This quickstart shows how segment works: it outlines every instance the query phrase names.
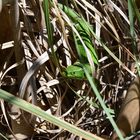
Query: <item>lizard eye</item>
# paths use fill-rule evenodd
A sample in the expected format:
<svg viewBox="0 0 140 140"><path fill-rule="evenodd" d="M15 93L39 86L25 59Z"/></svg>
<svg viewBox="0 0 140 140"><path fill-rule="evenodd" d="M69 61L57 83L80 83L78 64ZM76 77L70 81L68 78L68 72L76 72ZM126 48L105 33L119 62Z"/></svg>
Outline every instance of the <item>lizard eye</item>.
<svg viewBox="0 0 140 140"><path fill-rule="evenodd" d="M75 75L75 72L71 72L72 75Z"/></svg>

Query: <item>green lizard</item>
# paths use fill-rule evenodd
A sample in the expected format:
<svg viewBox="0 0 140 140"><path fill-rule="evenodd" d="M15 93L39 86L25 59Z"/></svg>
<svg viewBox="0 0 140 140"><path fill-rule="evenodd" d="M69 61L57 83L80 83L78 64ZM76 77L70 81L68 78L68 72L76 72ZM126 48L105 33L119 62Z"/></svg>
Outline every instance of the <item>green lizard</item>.
<svg viewBox="0 0 140 140"><path fill-rule="evenodd" d="M80 58L80 60L79 62L75 62L74 64L67 67L63 73L64 75L65 76L69 78L84 79L85 77L84 71L80 64L80 63L84 64L90 74L92 74L91 67L88 60L87 55L87 54L84 47L83 48L83 44L84 43L86 47L89 51L91 56L94 63L94 64L98 65L98 57L96 53L94 46L93 48L93 43L91 39L91 34L90 30L92 30L91 27L91 25L86 21L80 15L70 8L69 8L66 6L59 4L59 6L67 15L73 24L75 28L78 32L82 40L84 42L82 43L78 36L73 32L74 39L78 54Z"/></svg>

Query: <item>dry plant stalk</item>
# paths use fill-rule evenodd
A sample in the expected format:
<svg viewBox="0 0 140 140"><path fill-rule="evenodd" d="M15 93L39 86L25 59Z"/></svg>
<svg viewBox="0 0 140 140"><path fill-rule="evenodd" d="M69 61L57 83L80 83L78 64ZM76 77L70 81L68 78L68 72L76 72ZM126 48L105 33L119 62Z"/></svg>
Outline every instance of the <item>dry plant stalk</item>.
<svg viewBox="0 0 140 140"><path fill-rule="evenodd" d="M117 120L117 124L123 136L124 137L125 137L138 130L139 128L140 130L140 78L138 77L136 77L131 85L128 90L127 93L126 97L124 101L120 112ZM118 139L117 135L114 131L113 137L112 135L112 140L114 140Z"/></svg>
<svg viewBox="0 0 140 140"><path fill-rule="evenodd" d="M0 13L0 20L1 18L0 23L0 34L1 32L0 37L0 44L4 43L8 41L12 40L12 30L11 25L12 27L10 20L10 16L8 12L9 12L9 11L8 7L4 6L6 7L3 7L2 11Z"/></svg>

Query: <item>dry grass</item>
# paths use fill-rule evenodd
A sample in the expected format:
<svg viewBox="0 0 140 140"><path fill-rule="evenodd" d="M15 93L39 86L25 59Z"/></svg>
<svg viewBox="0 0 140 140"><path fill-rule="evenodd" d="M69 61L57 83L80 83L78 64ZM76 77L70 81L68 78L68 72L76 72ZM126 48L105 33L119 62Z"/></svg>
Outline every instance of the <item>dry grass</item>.
<svg viewBox="0 0 140 140"><path fill-rule="evenodd" d="M1 88L38 106L47 112L57 116L83 129L91 132L100 136L105 135L110 136L113 129L111 125L93 92L87 80L68 79L62 76L63 70L68 66L74 63L78 58L70 25L67 22L67 16L55 5L50 8L50 17L53 42L49 43L49 37L47 33L43 10L41 1L36 1L32 0L28 1L23 1L19 3L19 11L11 5L5 5L2 12L0 14L0 41L1 45L0 54L0 84ZM92 34L92 40L99 59L99 65L96 70L97 87L104 101L108 107L114 110L116 118L126 91L137 71L135 64L135 59L139 54L139 23L136 17L134 26L137 51L134 52L133 45L133 41L130 32L130 22L128 16L128 10L127 1L104 1L96 0L90 1L91 0L84 1L72 0L63 2L85 18L93 27L93 31L100 40L97 40ZM77 137L45 121L27 114L20 116L21 111L8 104L1 102L4 108L1 112L1 119L0 132L7 137L13 133L21 133L28 137L32 137L34 139L78 139ZM112 53L112 54L107 52L101 43L101 40L106 45ZM19 116L21 120L23 120L23 124L19 125L16 123ZM19 12L19 18L16 13ZM21 119L23 116L27 119ZM28 128L27 132L23 131ZM18 115L14 115L15 111ZM10 126L6 124L10 122ZM114 55L116 56L114 60L113 54Z"/></svg>

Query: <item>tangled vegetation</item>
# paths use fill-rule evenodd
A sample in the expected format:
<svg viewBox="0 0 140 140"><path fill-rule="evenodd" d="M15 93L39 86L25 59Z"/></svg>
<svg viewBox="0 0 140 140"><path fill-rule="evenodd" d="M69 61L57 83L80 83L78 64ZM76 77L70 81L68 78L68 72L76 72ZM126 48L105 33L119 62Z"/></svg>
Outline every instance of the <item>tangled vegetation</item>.
<svg viewBox="0 0 140 140"><path fill-rule="evenodd" d="M90 140L97 139L101 140L105 139L109 139L115 129L121 140L123 138L114 121L118 115L123 100L127 90L132 80L139 72L139 38L140 32L139 27L140 23L139 6L140 1L130 0L65 0L14 0L1 1L0 16L0 41L1 45L0 52L0 85L1 87L0 92L1 104L0 133L1 139L45 139L52 140L56 139L60 140L64 139L75 140L86 139Z"/></svg>

